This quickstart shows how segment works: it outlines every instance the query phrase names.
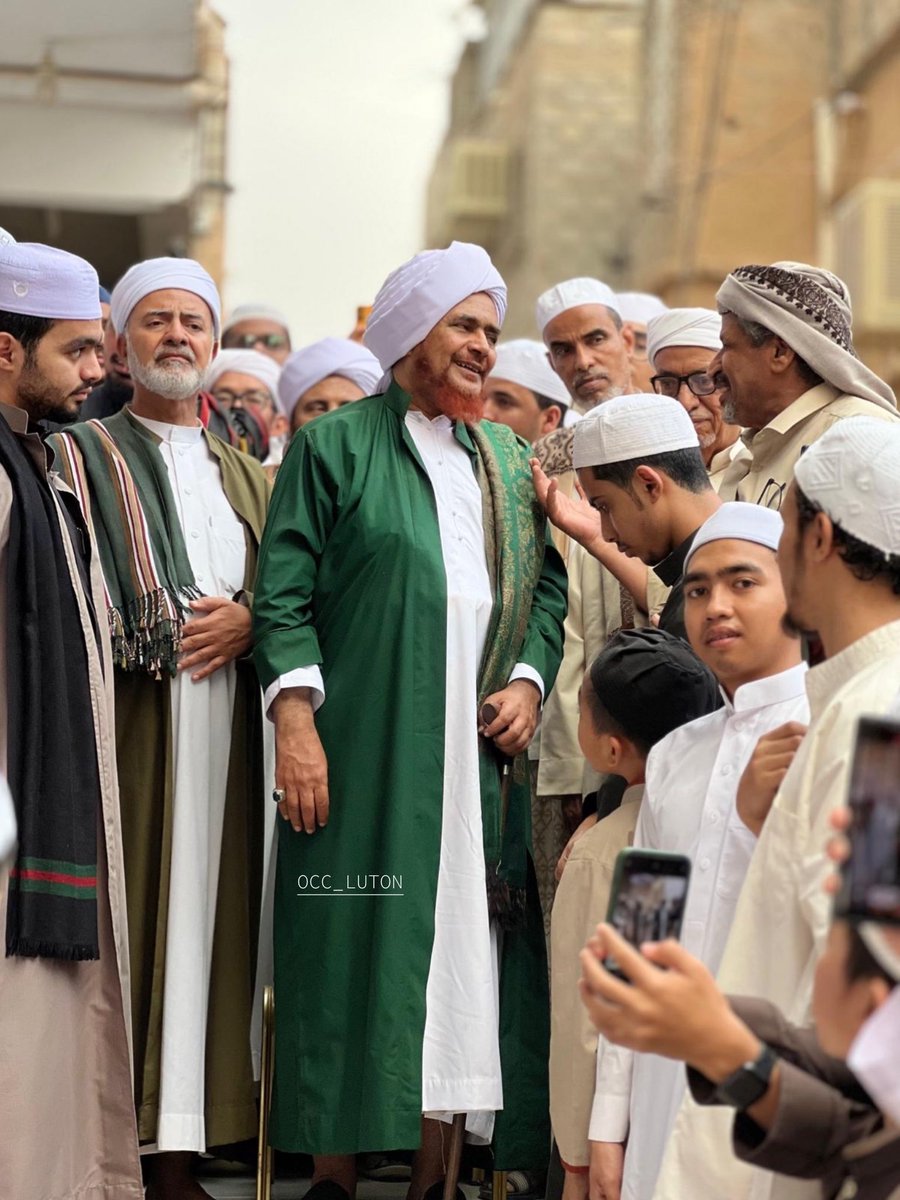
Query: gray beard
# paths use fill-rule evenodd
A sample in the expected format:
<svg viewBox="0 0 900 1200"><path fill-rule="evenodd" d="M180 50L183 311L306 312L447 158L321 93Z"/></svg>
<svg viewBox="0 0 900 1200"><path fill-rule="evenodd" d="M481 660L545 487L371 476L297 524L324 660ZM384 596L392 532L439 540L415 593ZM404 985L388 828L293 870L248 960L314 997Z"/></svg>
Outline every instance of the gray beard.
<svg viewBox="0 0 900 1200"><path fill-rule="evenodd" d="M162 398L173 401L183 401L197 395L201 389L204 373L194 365L184 368L167 366L162 363L140 363L129 344L128 349L128 364L133 379L149 392Z"/></svg>
<svg viewBox="0 0 900 1200"><path fill-rule="evenodd" d="M742 424L736 418L733 402L729 399L723 403L722 409L725 422L729 424Z"/></svg>
<svg viewBox="0 0 900 1200"><path fill-rule="evenodd" d="M612 399L626 394L626 388L622 385L611 385L605 394L601 398L597 399L590 403L586 403L578 398L573 397L571 407L580 414L584 415L600 404Z"/></svg>

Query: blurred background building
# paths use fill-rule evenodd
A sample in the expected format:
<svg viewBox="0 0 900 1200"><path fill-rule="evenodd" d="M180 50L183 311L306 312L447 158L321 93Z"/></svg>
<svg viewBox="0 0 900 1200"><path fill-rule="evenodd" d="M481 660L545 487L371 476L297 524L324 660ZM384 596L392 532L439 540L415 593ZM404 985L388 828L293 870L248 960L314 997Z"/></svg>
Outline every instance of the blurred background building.
<svg viewBox="0 0 900 1200"><path fill-rule="evenodd" d="M435 163L428 194L426 242L443 245L452 237L482 240L511 285L508 334L534 334L532 302L541 289L568 275L594 273L616 286L656 291L672 304L710 304L725 273L739 263L799 259L830 267L848 281L854 298L856 345L863 359L893 384L900 383L900 65L900 0L481 0L488 32L465 49L452 84L449 127Z"/></svg>
<svg viewBox="0 0 900 1200"><path fill-rule="evenodd" d="M15 20L4 19L0 46L0 223L19 240L45 241L85 256L97 267L101 280L111 286L132 262L163 253L198 257L220 279L224 262L225 144L228 86L222 22L205 3L194 0L158 0L150 7L107 0L41 0L15 5Z"/></svg>

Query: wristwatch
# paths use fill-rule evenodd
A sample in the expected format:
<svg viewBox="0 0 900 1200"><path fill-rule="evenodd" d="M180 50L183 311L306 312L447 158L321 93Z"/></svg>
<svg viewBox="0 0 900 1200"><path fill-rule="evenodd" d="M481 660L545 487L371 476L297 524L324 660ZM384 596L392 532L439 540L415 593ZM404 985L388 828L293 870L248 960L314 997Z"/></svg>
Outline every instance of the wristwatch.
<svg viewBox="0 0 900 1200"><path fill-rule="evenodd" d="M761 1051L756 1059L745 1063L718 1085L715 1094L718 1100L741 1111L745 1110L761 1098L767 1091L771 1075L777 1061L777 1054L768 1046L763 1043Z"/></svg>

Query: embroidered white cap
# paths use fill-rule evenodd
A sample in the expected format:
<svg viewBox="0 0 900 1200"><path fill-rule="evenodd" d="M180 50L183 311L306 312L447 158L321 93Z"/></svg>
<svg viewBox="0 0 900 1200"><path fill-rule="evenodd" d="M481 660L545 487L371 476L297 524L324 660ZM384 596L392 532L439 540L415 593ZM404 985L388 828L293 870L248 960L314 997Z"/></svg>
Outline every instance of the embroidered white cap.
<svg viewBox="0 0 900 1200"><path fill-rule="evenodd" d="M754 543L777 551L783 529L783 520L778 512L764 506L738 501L724 503L700 528L692 543L685 561L685 572L693 556L700 548L712 542L724 540L736 540Z"/></svg>
<svg viewBox="0 0 900 1200"><path fill-rule="evenodd" d="M621 317L619 301L614 291L606 284L594 278L588 277L578 277L560 283L544 292L536 301L536 322L542 334L549 322L566 311L585 305L601 305L612 310Z"/></svg>
<svg viewBox="0 0 900 1200"><path fill-rule="evenodd" d="M807 498L817 504L841 529L887 555L900 555L900 422L887 422L868 417L850 417L836 423L799 458L794 471L796 483Z"/></svg>
<svg viewBox="0 0 900 1200"><path fill-rule="evenodd" d="M522 338L498 344L496 361L489 378L493 380L505 380L526 388L564 406L568 406L571 402L567 389L548 362L546 348L542 342Z"/></svg>
<svg viewBox="0 0 900 1200"><path fill-rule="evenodd" d="M577 469L625 461L687 448L700 448L696 430L685 409L675 399L651 394L630 394L605 401L586 414L574 429L573 465Z"/></svg>
<svg viewBox="0 0 900 1200"><path fill-rule="evenodd" d="M0 244L0 310L12 313L62 320L95 320L101 317L98 276L94 268L83 259L60 249L37 243L19 243L12 240Z"/></svg>
<svg viewBox="0 0 900 1200"><path fill-rule="evenodd" d="M207 391L211 391L222 376L231 372L255 378L267 389L275 400L277 395L278 382L282 367L270 356L254 350L225 349L220 351L207 369L204 386Z"/></svg>

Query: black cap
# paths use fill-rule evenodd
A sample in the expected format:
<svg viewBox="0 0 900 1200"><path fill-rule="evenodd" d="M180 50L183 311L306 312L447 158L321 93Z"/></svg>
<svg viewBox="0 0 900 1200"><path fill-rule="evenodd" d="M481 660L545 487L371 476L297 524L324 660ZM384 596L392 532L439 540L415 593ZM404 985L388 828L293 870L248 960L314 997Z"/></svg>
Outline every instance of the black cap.
<svg viewBox="0 0 900 1200"><path fill-rule="evenodd" d="M649 627L618 631L590 665L590 680L598 700L630 739L648 749L678 727L713 711L722 704L716 678L700 660L686 642L657 628Z"/></svg>

